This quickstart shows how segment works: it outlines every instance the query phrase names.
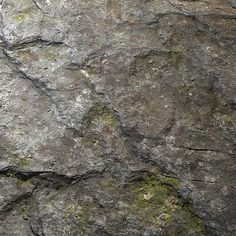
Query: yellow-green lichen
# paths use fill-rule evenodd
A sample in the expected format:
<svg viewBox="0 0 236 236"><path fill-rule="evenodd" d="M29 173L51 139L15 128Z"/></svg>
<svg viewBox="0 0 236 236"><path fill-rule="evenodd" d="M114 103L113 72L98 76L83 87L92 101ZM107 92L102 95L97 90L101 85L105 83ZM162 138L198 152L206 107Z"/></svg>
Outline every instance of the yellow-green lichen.
<svg viewBox="0 0 236 236"><path fill-rule="evenodd" d="M163 184L158 180L154 177L146 177L134 190L135 198L134 205L135 209L144 213L148 215L151 223L164 224L168 223L172 218L172 211L175 210L175 206L170 203L173 202L178 202L178 198L172 194L172 190L170 187Z"/></svg>
<svg viewBox="0 0 236 236"><path fill-rule="evenodd" d="M176 236L185 236L189 235L187 231L193 229L195 233L194 235L204 235L205 229L205 227L201 219L192 213L186 206L182 206L181 210L179 213L179 217L181 217L182 223L182 227L180 230L176 232Z"/></svg>
<svg viewBox="0 0 236 236"><path fill-rule="evenodd" d="M33 182L32 179L28 179L28 180L22 182L25 187L28 187L32 186Z"/></svg>
<svg viewBox="0 0 236 236"><path fill-rule="evenodd" d="M14 161L16 164L16 165L20 167L25 166L29 166L30 164L30 159L23 155L14 155Z"/></svg>
<svg viewBox="0 0 236 236"><path fill-rule="evenodd" d="M174 66L179 67L180 64L183 58L182 52L178 51L170 51L168 52L170 59L171 57L171 62L172 62Z"/></svg>
<svg viewBox="0 0 236 236"><path fill-rule="evenodd" d="M20 215L24 215L25 214L27 209L26 210L26 206L22 205L20 205L20 208L19 206L18 211Z"/></svg>
<svg viewBox="0 0 236 236"><path fill-rule="evenodd" d="M179 180L175 178L171 177L164 177L160 180L164 183L170 185L177 188L179 185Z"/></svg>
<svg viewBox="0 0 236 236"><path fill-rule="evenodd" d="M52 49L50 51L47 47L47 49L45 49L41 51L40 50L39 56L38 54L39 59L44 59L50 62L55 62L63 58L64 57Z"/></svg>
<svg viewBox="0 0 236 236"><path fill-rule="evenodd" d="M103 124L103 125L107 126L116 127L118 124L118 120L115 116L108 108L104 108L102 113L100 119Z"/></svg>
<svg viewBox="0 0 236 236"><path fill-rule="evenodd" d="M19 14L15 16L15 20L18 22L20 22L24 20L27 16L27 14Z"/></svg>
<svg viewBox="0 0 236 236"><path fill-rule="evenodd" d="M145 224L150 224L154 227L165 227L171 224L178 224L181 226L178 232L176 232L176 235L188 235L188 232L195 232L195 235L201 235L204 231L204 225L201 219L194 215L185 204L178 195L174 188L168 185L178 185L178 180L170 177L163 177L162 179L158 179L153 176L146 176L143 180L139 182L133 190L134 199L133 202L133 207L141 219Z"/></svg>
<svg viewBox="0 0 236 236"><path fill-rule="evenodd" d="M19 23L23 22L26 18L33 14L34 10L33 8L29 8L22 10L19 14L15 15L14 16L14 20Z"/></svg>
<svg viewBox="0 0 236 236"><path fill-rule="evenodd" d="M86 69L89 75L97 74L99 72L99 68L93 65L89 65Z"/></svg>
<svg viewBox="0 0 236 236"><path fill-rule="evenodd" d="M91 109L87 117L87 126L89 130L95 130L99 127L103 129L104 128L108 127L113 129L117 127L119 123L118 119L117 118L107 107L100 104L95 104Z"/></svg>

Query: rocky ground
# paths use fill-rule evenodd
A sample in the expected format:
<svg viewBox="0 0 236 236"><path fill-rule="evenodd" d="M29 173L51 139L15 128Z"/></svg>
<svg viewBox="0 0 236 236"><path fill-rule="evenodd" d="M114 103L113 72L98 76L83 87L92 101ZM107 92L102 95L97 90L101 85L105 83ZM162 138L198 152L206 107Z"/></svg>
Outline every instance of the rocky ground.
<svg viewBox="0 0 236 236"><path fill-rule="evenodd" d="M230 0L39 0L0 0L0 236L7 236L200 236L236 236L236 78L236 56L235 52L236 26L236 0Z"/></svg>

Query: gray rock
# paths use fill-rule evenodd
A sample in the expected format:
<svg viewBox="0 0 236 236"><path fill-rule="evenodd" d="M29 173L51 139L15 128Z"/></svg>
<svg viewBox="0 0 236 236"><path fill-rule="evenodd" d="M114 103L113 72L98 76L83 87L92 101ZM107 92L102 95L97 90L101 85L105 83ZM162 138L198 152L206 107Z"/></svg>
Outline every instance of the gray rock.
<svg viewBox="0 0 236 236"><path fill-rule="evenodd" d="M0 5L0 231L3 236L23 236L132 235L189 235L209 235L230 236L236 234L235 221L236 217L235 190L236 117L235 108L236 100L235 59L235 1L168 0L164 1L97 0L93 1L3 0Z"/></svg>

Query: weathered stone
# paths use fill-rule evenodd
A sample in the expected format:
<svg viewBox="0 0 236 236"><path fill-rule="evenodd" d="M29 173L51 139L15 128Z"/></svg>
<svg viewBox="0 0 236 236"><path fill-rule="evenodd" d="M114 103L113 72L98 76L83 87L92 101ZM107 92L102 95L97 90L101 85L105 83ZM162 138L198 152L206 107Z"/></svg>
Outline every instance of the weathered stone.
<svg viewBox="0 0 236 236"><path fill-rule="evenodd" d="M232 236L236 234L235 173L236 135L235 28L236 4L234 0L214 0L210 1L192 0L121 0L117 1L105 0L90 1L86 0L59 1L43 0L1 0L0 5L0 204L0 235L7 236L122 235L182 235L207 235Z"/></svg>

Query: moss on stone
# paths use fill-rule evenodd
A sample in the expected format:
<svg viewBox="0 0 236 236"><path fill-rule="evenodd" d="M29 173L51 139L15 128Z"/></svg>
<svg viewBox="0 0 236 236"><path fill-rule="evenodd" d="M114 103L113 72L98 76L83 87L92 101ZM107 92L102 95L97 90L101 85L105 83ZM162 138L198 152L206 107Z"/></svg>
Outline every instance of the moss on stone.
<svg viewBox="0 0 236 236"><path fill-rule="evenodd" d="M144 213L148 215L152 223L163 224L165 224L172 220L172 210L174 210L171 205L168 205L167 202L170 196L173 197L172 190L169 186L164 185L158 180L154 177L146 177L143 181L139 183L137 187L134 190L135 198L134 205L135 209Z"/></svg>
<svg viewBox="0 0 236 236"><path fill-rule="evenodd" d="M89 65L86 69L89 75L93 75L98 73L99 68L97 68L97 67L93 65Z"/></svg>
<svg viewBox="0 0 236 236"><path fill-rule="evenodd" d="M23 181L23 184L27 187L31 186L33 183L32 179L28 179L25 181Z"/></svg>
<svg viewBox="0 0 236 236"><path fill-rule="evenodd" d="M177 235L181 236L188 235L188 230L193 229L194 229L195 233L195 235L203 235L205 231L205 227L201 219L192 213L187 206L182 205L181 210L179 213L180 216L182 221L182 227L178 233L175 235Z"/></svg>
<svg viewBox="0 0 236 236"><path fill-rule="evenodd" d="M29 14L22 13L20 14L19 14L14 17L17 22L20 22L25 20L25 19L28 15Z"/></svg>
<svg viewBox="0 0 236 236"><path fill-rule="evenodd" d="M117 118L106 106L99 104L95 104L91 109L87 116L87 122L86 126L87 126L89 130L93 130L97 128L96 127L100 125L103 128L107 127L115 129L113 128L116 128L118 126L119 122Z"/></svg>
<svg viewBox="0 0 236 236"><path fill-rule="evenodd" d="M20 12L20 13L14 16L15 21L19 23L23 22L23 21L33 13L34 9L32 8L28 8L23 10Z"/></svg>
<svg viewBox="0 0 236 236"><path fill-rule="evenodd" d="M101 115L101 119L102 123L106 126L116 127L118 124L118 120L115 116L108 108L104 108Z"/></svg>
<svg viewBox="0 0 236 236"><path fill-rule="evenodd" d="M174 66L179 67L180 62L181 62L183 57L182 52L178 51L176 51L172 50L174 51L169 51L168 53Z"/></svg>
<svg viewBox="0 0 236 236"><path fill-rule="evenodd" d="M179 180L175 178L171 177L164 177L160 180L164 183L170 185L176 188L179 186Z"/></svg>
<svg viewBox="0 0 236 236"><path fill-rule="evenodd" d="M23 167L21 166L25 167L30 165L30 161L29 158L26 157L22 155L14 155L14 160L17 166Z"/></svg>
<svg viewBox="0 0 236 236"><path fill-rule="evenodd" d="M146 225L148 223L155 227L165 227L171 224L176 224L180 225L179 232L176 232L176 235L188 235L188 232L192 231L196 234L193 235L201 235L204 231L204 225L201 219L194 215L178 195L174 188L168 185L178 186L178 180L170 177L164 177L160 179L153 176L146 176L143 180L139 182L133 190L134 198L133 203L133 207Z"/></svg>
<svg viewBox="0 0 236 236"><path fill-rule="evenodd" d="M61 55L54 50L52 48L51 50L47 48L43 49L45 50L40 51L39 56L39 58L42 58L50 62L55 62L63 58L62 55Z"/></svg>
<svg viewBox="0 0 236 236"><path fill-rule="evenodd" d="M26 206L22 205L20 205L20 208L19 206L18 211L20 215L24 215L26 212L27 211Z"/></svg>

